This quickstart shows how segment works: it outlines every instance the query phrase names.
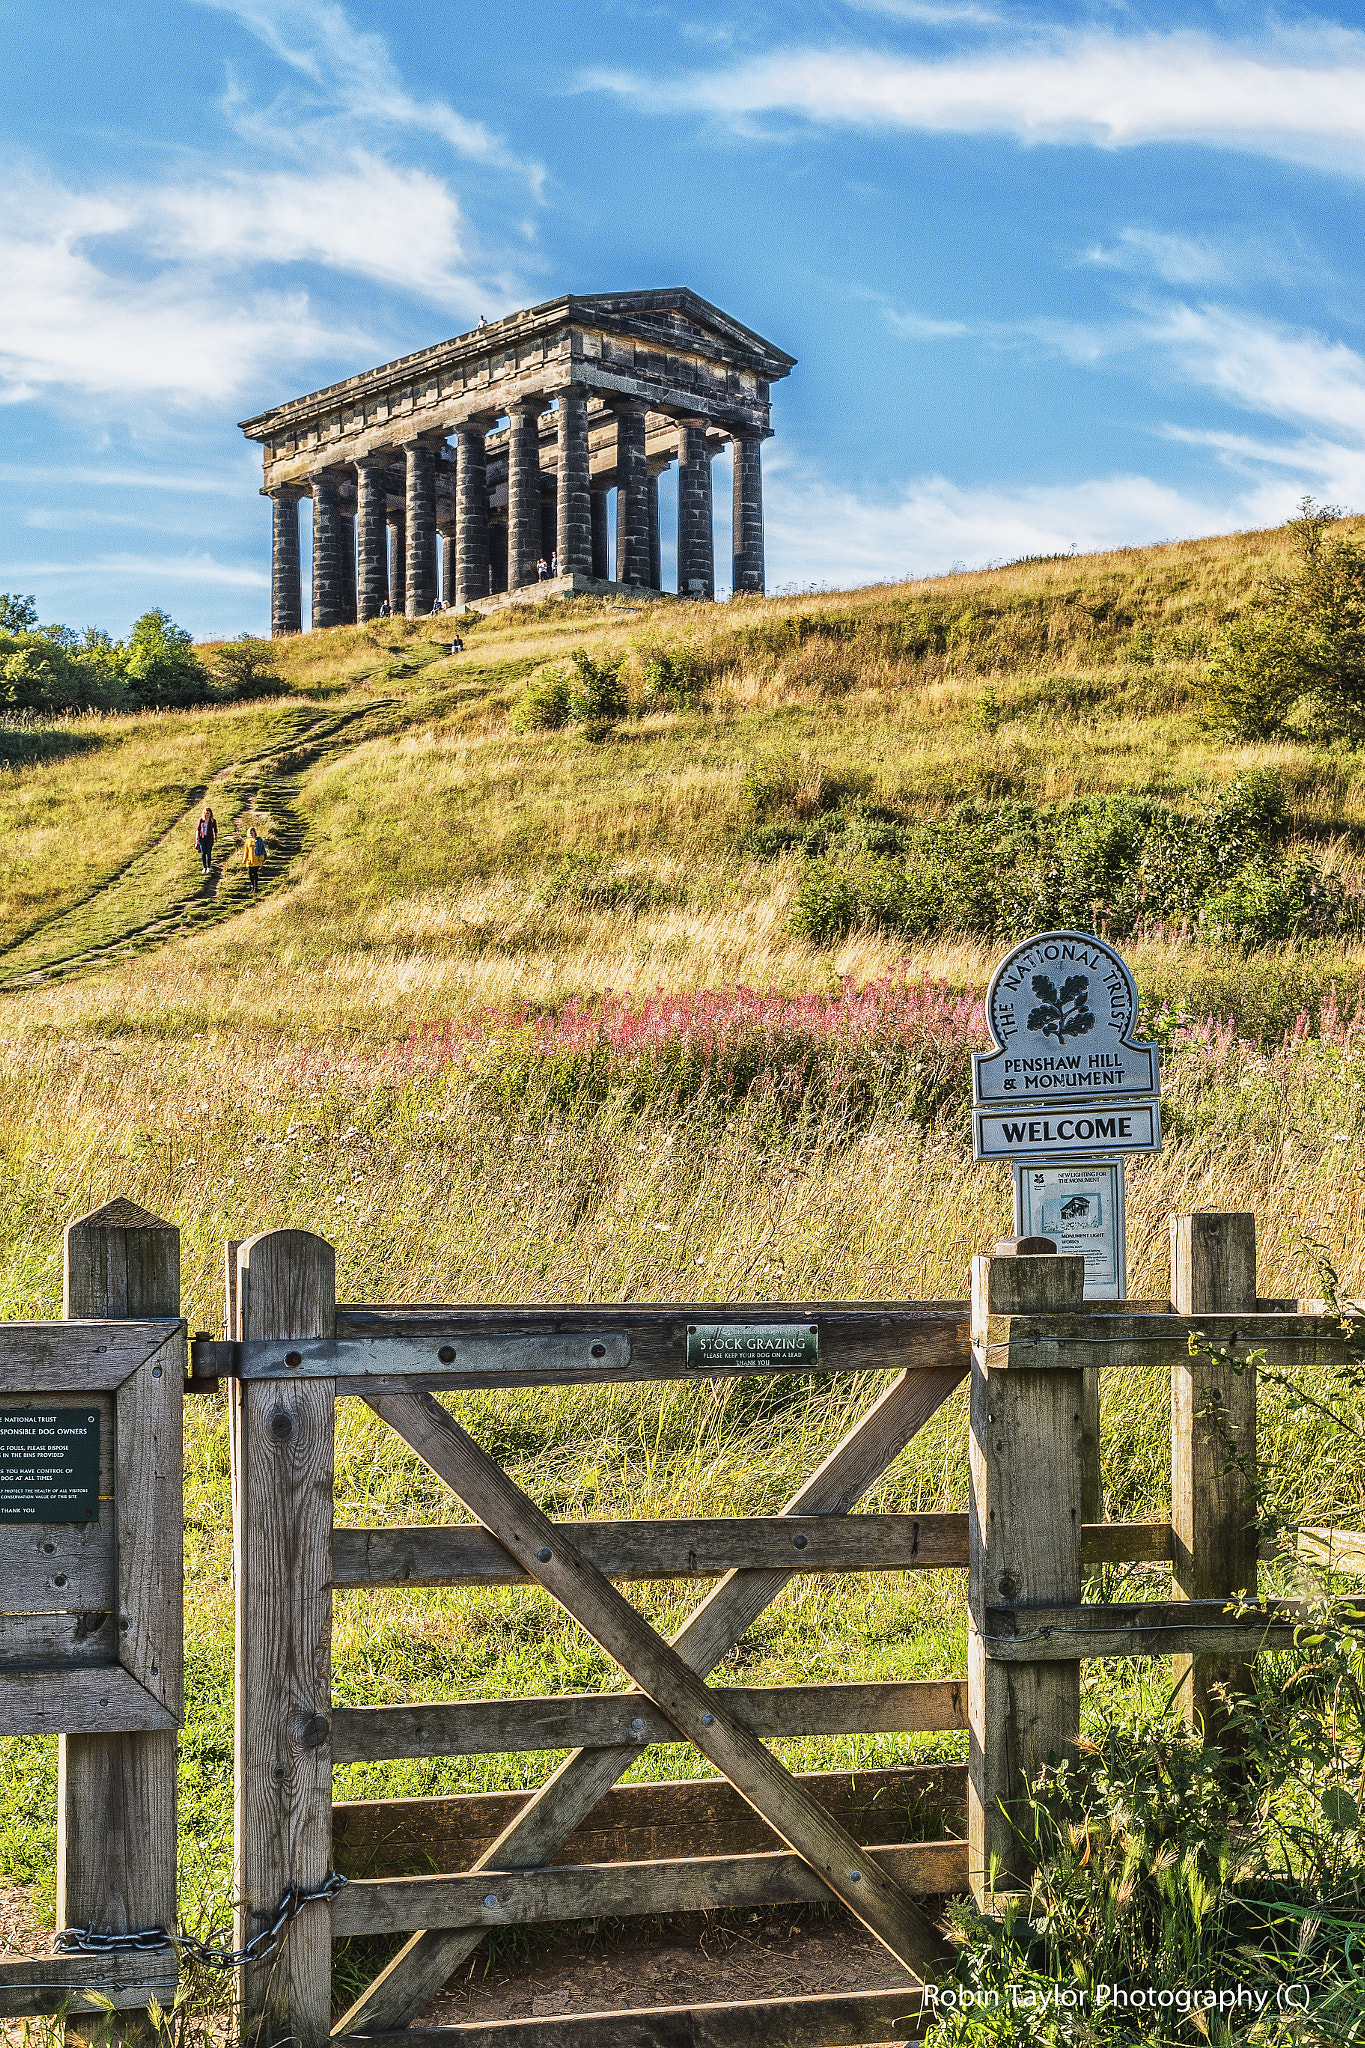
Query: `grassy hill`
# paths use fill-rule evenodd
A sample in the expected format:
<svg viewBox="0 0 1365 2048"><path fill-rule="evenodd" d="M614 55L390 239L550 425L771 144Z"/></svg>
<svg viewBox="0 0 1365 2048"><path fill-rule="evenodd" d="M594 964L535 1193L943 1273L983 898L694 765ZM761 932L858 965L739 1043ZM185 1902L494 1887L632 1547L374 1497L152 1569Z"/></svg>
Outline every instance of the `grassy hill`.
<svg viewBox="0 0 1365 2048"><path fill-rule="evenodd" d="M1226 793L1270 775L1282 812L1268 873L1308 850L1322 877L1355 883L1365 850L1365 780L1354 752L1288 743L1230 747L1200 723L1209 647L1289 554L1281 530L860 590L727 605L553 603L462 626L466 651L450 656L446 621L392 622L299 637L275 649L288 694L264 702L0 731L0 1316L59 1314L62 1222L118 1192L180 1222L190 1324L219 1325L223 1240L289 1222L335 1242L341 1299L794 1299L961 1296L969 1257L1009 1227L1008 1175L971 1164L964 1105L972 1004L1006 941L968 923L915 934L902 904L813 936L801 892L847 871L868 895L939 820L974 821L978 865L1001 867L990 834L1043 808L1124 799L1128 820L1214 819ZM1365 962L1354 932L1248 952L1199 926L1148 923L1125 945L1167 1050L1169 1144L1130 1175L1130 1287L1164 1294L1167 1215L1190 1207L1256 1209L1265 1292L1319 1292L1319 1255L1365 1286L1364 1083L1348 1014ZM460 1413L506 1448L513 1470L563 1514L736 1512L775 1505L872 1388L811 1386L789 1407L632 1387L589 1396L471 1395ZM337 1636L337 1694L356 1702L596 1685L602 1661L535 1596L421 1592L344 1608ZM815 1582L773 1608L737 1656L751 1684L813 1675L921 1676L963 1668L960 1584L926 1573L888 1586ZM224 1413L208 1400L189 1412L192 1723L185 1750L184 1851L206 1901L225 1895L223 1752L231 1652ZM1359 1446L1283 1389L1265 1389L1261 1424L1273 1508L1359 1527ZM1105 1387L1105 1486L1111 1516L1159 1513L1169 1481L1161 1386L1116 1374ZM50 1874L52 1746L2 1742L14 1789L0 1826L0 1875L42 1887ZM376 1425L348 1415L338 1472L348 1520L439 1515L417 1469L380 1453ZM577 649L599 665L622 656L631 707L606 736L527 725L526 703ZM925 1510L964 1503L966 1413L954 1400L867 1504ZM451 1760L347 1769L337 1795L468 1789L529 1781L516 1759ZM1164 1712L1165 1666L1086 1666L1086 1725L1103 1727L1127 1704ZM804 1767L865 1766L955 1750L956 1738L876 1738L784 1746ZM639 1009L654 990L701 995L686 1015L724 1045L690 1064ZM245 819L264 825L271 855L258 902L238 861ZM228 855L205 882L192 824L207 795ZM811 1001L756 1005L704 995L737 983ZM653 1750L641 1772L692 1772L695 1757ZM607 1029L589 999L628 992ZM662 1624L674 1595L654 1588L643 1604ZM1190 1033L1180 1011L1238 1021ZM873 988L855 1029L847 985ZM950 995L895 993L926 976ZM539 1037L517 1006L557 1018Z"/></svg>

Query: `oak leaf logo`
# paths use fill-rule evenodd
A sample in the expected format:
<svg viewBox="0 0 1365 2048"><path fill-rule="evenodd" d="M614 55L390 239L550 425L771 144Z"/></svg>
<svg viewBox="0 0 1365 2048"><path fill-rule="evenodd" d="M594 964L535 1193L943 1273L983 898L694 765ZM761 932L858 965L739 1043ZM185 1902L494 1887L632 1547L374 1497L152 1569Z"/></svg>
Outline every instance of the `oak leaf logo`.
<svg viewBox="0 0 1365 2048"><path fill-rule="evenodd" d="M1049 976L1038 974L1032 977L1031 986L1040 1003L1028 1015L1027 1028L1047 1036L1055 1036L1058 1042L1088 1033L1094 1026L1094 1017L1088 1006L1088 977L1074 974L1063 982L1060 992Z"/></svg>

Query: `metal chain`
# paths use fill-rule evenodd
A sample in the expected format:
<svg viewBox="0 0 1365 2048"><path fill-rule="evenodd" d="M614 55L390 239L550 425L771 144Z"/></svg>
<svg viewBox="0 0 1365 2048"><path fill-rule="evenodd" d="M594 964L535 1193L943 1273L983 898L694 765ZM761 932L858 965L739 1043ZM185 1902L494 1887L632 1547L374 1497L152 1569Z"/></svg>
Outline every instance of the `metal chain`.
<svg viewBox="0 0 1365 2048"><path fill-rule="evenodd" d="M205 1942L161 1928L150 1928L131 1933L104 1933L82 1928L65 1928L55 1936L53 1952L107 1954L144 1952L171 1946L210 1969L227 1970L269 1959L278 1951L288 1928L308 1904L331 1899L349 1880L334 1869L320 1885L310 1889L292 1886L284 1893L271 1925L257 1934L242 1949L231 1949L221 1945L226 1936L213 1930Z"/></svg>

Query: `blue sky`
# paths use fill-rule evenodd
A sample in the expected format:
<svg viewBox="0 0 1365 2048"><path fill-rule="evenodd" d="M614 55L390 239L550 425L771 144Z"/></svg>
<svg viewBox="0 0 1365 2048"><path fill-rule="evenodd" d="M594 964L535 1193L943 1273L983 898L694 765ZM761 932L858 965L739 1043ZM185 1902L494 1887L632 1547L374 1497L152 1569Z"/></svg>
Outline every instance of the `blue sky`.
<svg viewBox="0 0 1365 2048"><path fill-rule="evenodd" d="M0 248L0 589L36 592L43 616L122 633L141 610L160 604L200 636L269 627L269 524L256 457L235 423L270 404L555 294L686 283L801 359L776 396L765 471L770 586L863 582L1055 550L1135 543L1280 521L1302 494L1365 508L1365 321L1360 262L1365 163L1365 5L1323 13L1214 4L1022 6L963 0L725 6L506 0L496 7L364 0L0 0L6 78ZM717 506L728 512L728 466L716 464Z"/></svg>

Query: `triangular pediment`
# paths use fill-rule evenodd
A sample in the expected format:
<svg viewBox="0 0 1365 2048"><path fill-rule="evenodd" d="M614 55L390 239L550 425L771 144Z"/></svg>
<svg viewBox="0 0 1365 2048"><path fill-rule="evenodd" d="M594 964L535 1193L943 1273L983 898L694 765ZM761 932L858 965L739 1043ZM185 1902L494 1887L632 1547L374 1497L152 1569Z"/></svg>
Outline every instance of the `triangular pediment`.
<svg viewBox="0 0 1365 2048"><path fill-rule="evenodd" d="M576 318L600 323L603 327L680 348L700 344L709 352L719 349L727 354L766 365L769 376L785 375L797 359L685 287L644 291L575 296L568 302Z"/></svg>

